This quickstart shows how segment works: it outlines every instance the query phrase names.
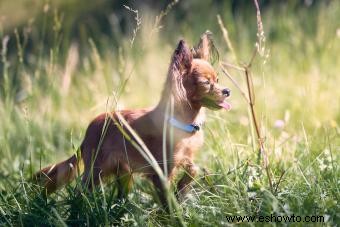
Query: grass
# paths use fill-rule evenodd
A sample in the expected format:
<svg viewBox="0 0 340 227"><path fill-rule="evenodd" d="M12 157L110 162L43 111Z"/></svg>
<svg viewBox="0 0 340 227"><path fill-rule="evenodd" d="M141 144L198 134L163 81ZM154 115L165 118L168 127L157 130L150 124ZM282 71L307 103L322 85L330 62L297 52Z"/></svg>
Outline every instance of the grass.
<svg viewBox="0 0 340 227"><path fill-rule="evenodd" d="M252 66L253 81L256 97L255 108L268 155L273 191L269 186L266 172L258 158L251 125L252 119L242 95L222 73L218 67L221 82L232 89L233 110L229 112L208 112L204 147L196 157L198 165L207 169L209 174L202 172L195 180L186 199L179 204L180 213L169 215L155 202L153 189L150 183L139 176L134 177L135 184L127 202L116 199L116 188L113 179L90 194L78 195L74 189L79 181L48 197L41 195L41 188L29 181L30 175L43 166L63 159L74 153L80 144L88 122L97 114L117 106L114 100L118 97L118 108L135 108L153 105L158 101L172 51L180 35L193 44L205 29L212 30L221 61L236 64L249 61L257 38L256 9L241 11L233 18L228 7L218 9L211 7L212 15L219 13L229 32L231 42L238 57L238 63L233 57L224 40L215 16L201 23L198 16L179 23L175 22L176 5L155 19L158 12L138 9L141 21L135 21L134 9L124 10L126 17L131 17L131 35L115 34L121 38L118 47L110 44L107 34L86 35L87 42L80 44L69 39L64 40L68 33L62 30L62 12L48 10L39 22L46 25L39 30L32 30L30 41L34 47L26 47L24 33L19 28L17 34L2 32L0 93L0 225L58 225L145 225L152 226L175 225L180 218L189 226L220 226L229 225L225 215L323 215L326 226L335 226L340 224L339 190L340 112L339 70L338 57L340 50L339 23L340 5L335 0L308 8L304 7L294 9L285 4L264 9L261 13L266 37L265 45L269 55L256 58ZM230 74L246 92L246 82L244 74L229 68ZM14 45L15 52L10 48L6 51L6 37L10 38L7 45ZM38 26L29 22L22 29ZM198 9L203 6L190 2L193 8ZM44 43L46 36L51 37L51 42ZM242 223L246 225L258 225L262 223ZM303 222L290 224L305 226Z"/></svg>

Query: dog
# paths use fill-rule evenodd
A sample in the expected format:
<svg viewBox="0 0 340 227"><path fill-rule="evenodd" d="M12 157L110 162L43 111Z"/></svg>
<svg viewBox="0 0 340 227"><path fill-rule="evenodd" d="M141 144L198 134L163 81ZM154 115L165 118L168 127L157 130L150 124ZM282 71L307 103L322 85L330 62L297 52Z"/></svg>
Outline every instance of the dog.
<svg viewBox="0 0 340 227"><path fill-rule="evenodd" d="M193 161L195 154L203 144L204 140L201 128L204 121L204 108L215 110L224 109L230 110L231 106L226 100L230 95L230 90L219 85L217 73L209 62L211 56L213 43L209 33L204 33L195 49L190 49L184 40L180 40L172 56L164 88L159 103L153 108L130 110L125 110L109 113L104 113L98 116L89 124L83 141L80 147L81 157L74 155L65 161L44 168L35 174L35 178L42 184L49 194L71 181L79 174L78 165L82 160L84 167L82 181L89 189L100 183L101 178L115 175L118 183L118 196L122 197L127 195L132 183L132 173L142 173L153 182L161 201L165 203L164 190L160 177L144 157L136 148L131 141L126 140L126 136L132 133L123 134L122 130L127 128L120 124L118 113L140 137L162 170L167 169L169 181L172 181L176 172L181 169L185 170L183 176L177 181L177 192L185 195L189 184L197 174L198 169ZM163 156L166 149L166 157Z"/></svg>

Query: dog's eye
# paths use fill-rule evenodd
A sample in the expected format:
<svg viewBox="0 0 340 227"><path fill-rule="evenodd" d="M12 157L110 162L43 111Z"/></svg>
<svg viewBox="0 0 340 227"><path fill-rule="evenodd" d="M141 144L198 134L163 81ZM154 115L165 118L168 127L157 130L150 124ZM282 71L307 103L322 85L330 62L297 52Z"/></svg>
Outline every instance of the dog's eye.
<svg viewBox="0 0 340 227"><path fill-rule="evenodd" d="M217 78L216 80L217 84L219 82L219 78Z"/></svg>
<svg viewBox="0 0 340 227"><path fill-rule="evenodd" d="M209 85L210 83L210 81L208 80L204 82L204 84Z"/></svg>

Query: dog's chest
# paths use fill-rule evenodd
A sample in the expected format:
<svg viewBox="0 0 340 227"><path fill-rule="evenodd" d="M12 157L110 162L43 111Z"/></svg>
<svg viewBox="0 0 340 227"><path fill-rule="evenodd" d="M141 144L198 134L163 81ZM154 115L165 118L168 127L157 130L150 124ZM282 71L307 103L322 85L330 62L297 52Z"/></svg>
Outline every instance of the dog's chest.
<svg viewBox="0 0 340 227"><path fill-rule="evenodd" d="M175 146L175 150L174 151L175 157L179 158L179 159L184 156L185 157L192 157L196 151L200 149L203 145L204 141L204 136L202 131L200 131L188 137L184 137L184 138L178 140Z"/></svg>

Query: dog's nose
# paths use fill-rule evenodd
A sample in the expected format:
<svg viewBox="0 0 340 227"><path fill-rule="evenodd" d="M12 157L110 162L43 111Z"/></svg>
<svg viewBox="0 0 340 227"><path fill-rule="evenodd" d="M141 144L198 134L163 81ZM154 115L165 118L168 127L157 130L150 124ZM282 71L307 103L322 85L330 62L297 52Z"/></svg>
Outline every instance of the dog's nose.
<svg viewBox="0 0 340 227"><path fill-rule="evenodd" d="M222 90L222 94L228 97L229 95L230 97L231 91L231 90L227 88L226 88Z"/></svg>

